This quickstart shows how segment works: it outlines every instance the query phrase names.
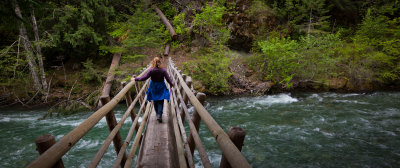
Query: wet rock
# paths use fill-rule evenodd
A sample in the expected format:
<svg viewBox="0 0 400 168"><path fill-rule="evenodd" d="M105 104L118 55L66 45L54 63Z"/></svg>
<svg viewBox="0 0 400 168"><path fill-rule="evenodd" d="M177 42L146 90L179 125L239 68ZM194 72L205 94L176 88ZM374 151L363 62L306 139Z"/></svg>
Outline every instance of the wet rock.
<svg viewBox="0 0 400 168"><path fill-rule="evenodd" d="M300 90L307 91L311 90L316 91L328 91L329 89L328 84L324 81L306 80L295 80L291 82L293 82L293 87L292 85L291 90Z"/></svg>
<svg viewBox="0 0 400 168"><path fill-rule="evenodd" d="M196 90L198 92L206 92L206 90L205 86L201 84L202 83L196 80L193 80L193 86L194 90Z"/></svg>
<svg viewBox="0 0 400 168"><path fill-rule="evenodd" d="M258 83L254 88L254 92L251 94L258 95L263 95L267 93L271 88L274 84L273 82L260 82L262 83Z"/></svg>
<svg viewBox="0 0 400 168"><path fill-rule="evenodd" d="M235 86L237 88L247 88L245 87L249 84L248 83L245 77L241 75L235 73L233 74L232 74L231 78L230 82L231 80L231 85Z"/></svg>
<svg viewBox="0 0 400 168"><path fill-rule="evenodd" d="M229 64L229 69L232 73L231 79L230 80L230 84L235 87L240 88L244 88L249 85L249 81L247 80L245 75L246 73L246 69L244 65L240 59L234 59L230 65Z"/></svg>
<svg viewBox="0 0 400 168"><path fill-rule="evenodd" d="M247 92L245 89L239 88L232 88L232 94L235 95L243 94Z"/></svg>
<svg viewBox="0 0 400 168"><path fill-rule="evenodd" d="M383 87L381 82L377 81L373 81L369 79L350 79L346 84L347 91L348 90L360 92L370 91L374 90L378 88L382 88Z"/></svg>
<svg viewBox="0 0 400 168"><path fill-rule="evenodd" d="M228 46L232 49L244 51L249 52L252 47L252 43L259 35L263 35L268 29L272 29L278 25L278 23L274 13L272 9L261 1L245 0L229 0L225 3L228 10L228 14L224 15L223 17L231 33L230 39L228 41Z"/></svg>
<svg viewBox="0 0 400 168"><path fill-rule="evenodd" d="M329 88L332 89L343 89L346 85L348 80L343 78L333 78L329 80Z"/></svg>

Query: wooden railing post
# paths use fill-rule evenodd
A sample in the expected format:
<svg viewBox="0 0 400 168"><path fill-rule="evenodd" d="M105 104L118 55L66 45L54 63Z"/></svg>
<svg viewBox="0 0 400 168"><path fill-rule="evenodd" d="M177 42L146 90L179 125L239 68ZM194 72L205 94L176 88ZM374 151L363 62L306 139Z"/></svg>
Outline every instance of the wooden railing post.
<svg viewBox="0 0 400 168"><path fill-rule="evenodd" d="M189 76L187 76L185 80L185 83L190 87L192 83L192 78ZM188 102L188 99L187 94L184 94L183 97L184 102L187 106Z"/></svg>
<svg viewBox="0 0 400 168"><path fill-rule="evenodd" d="M240 152L242 149L242 148L246 133L243 128L237 127L233 127L229 129L228 135L229 137L238 149ZM228 162L224 155L222 155L221 159L220 168L231 168L231 166Z"/></svg>
<svg viewBox="0 0 400 168"><path fill-rule="evenodd" d="M188 99L187 94L184 92L183 87L180 91L180 93L181 93L183 97L183 101L182 103L186 105L188 104ZM185 81L188 86L190 86L190 85L192 81L191 82L191 77L190 76L186 76L185 74L185 77L186 81ZM184 124L185 118L185 113L181 113L180 116L181 114L181 119ZM180 108L181 110L182 112L182 107ZM190 80L188 80L189 78Z"/></svg>
<svg viewBox="0 0 400 168"><path fill-rule="evenodd" d="M193 87L193 82L191 77L189 75L186 80L186 82L188 86L192 91L193 92L194 92Z"/></svg>
<svg viewBox="0 0 400 168"><path fill-rule="evenodd" d="M53 145L56 143L54 136L53 136L49 134L44 134L46 135L39 136L35 141L36 146L38 151L40 155L43 153ZM64 165L61 159L53 165L52 168L64 168Z"/></svg>
<svg viewBox="0 0 400 168"><path fill-rule="evenodd" d="M187 102L186 100L185 102L185 96L187 100L187 98L186 94L182 85L181 84L179 90L182 95L183 101L183 102L180 101L177 103L181 104L179 103L184 103L186 106ZM180 115L182 120L183 122L185 118L185 113L181 113ZM186 79L186 75L184 74L182 74L182 76L184 80ZM182 107L180 105L180 111L182 111Z"/></svg>
<svg viewBox="0 0 400 168"><path fill-rule="evenodd" d="M129 107L132 103L131 91L130 90L126 93L125 97L127 106L129 109ZM136 113L134 109L133 107L130 113L132 115L130 115L132 122L133 123L136 117ZM122 87L125 87L126 86L126 82L124 81L125 82L121 82ZM139 127L138 123L135 127L135 128L136 133Z"/></svg>
<svg viewBox="0 0 400 168"><path fill-rule="evenodd" d="M140 84L141 83L135 82L135 83L134 87L135 85L136 94L138 94L141 89ZM143 99L142 95L137 95L135 96L139 96L139 103L142 104L143 103ZM134 78L136 78L136 75L133 75Z"/></svg>
<svg viewBox="0 0 400 168"><path fill-rule="evenodd" d="M170 49L170 44L168 44L170 43L166 44L165 49L163 55L164 57L165 55L165 57L169 55Z"/></svg>
<svg viewBox="0 0 400 168"><path fill-rule="evenodd" d="M117 124L117 123L113 110L110 110L106 115L106 120L110 131L112 131ZM118 130L118 132L115 137L114 136L113 142L115 149L117 156L123 144L121 136L119 132ZM103 105L108 104L106 103L110 102L110 97L107 95L102 95L100 99ZM124 167L125 162L127 158L125 153L124 156L121 162L121 167Z"/></svg>
<svg viewBox="0 0 400 168"><path fill-rule="evenodd" d="M201 123L201 118L195 109L194 110L192 117L192 120L194 124L197 131L199 131L200 121ZM204 107L206 96L207 95L201 92L198 92L196 96L196 97L200 102ZM194 149L195 147L195 143L192 134L190 134L188 139L188 143L190 147L193 156Z"/></svg>

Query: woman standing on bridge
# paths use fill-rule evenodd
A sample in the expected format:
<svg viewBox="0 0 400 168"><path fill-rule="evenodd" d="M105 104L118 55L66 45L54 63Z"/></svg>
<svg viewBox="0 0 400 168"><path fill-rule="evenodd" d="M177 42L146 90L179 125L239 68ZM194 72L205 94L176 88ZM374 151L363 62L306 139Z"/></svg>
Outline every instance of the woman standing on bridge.
<svg viewBox="0 0 400 168"><path fill-rule="evenodd" d="M144 81L151 77L151 79L149 87L146 93L147 94L147 98L148 102L153 100L155 110L157 114L157 119L161 124L162 120L163 106L164 99L168 100L169 102L170 98L170 93L165 84L164 81L165 78L172 88L173 84L169 76L169 75L165 69L161 67L161 61L159 57L155 57L152 62L152 64L151 68L147 71L145 75L140 77L134 78L132 78L132 80L139 81Z"/></svg>

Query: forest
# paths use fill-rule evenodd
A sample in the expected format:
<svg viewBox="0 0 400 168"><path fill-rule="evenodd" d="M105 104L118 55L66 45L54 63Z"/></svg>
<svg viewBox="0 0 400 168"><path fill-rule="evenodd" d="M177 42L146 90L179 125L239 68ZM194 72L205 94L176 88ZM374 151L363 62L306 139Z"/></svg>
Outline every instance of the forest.
<svg viewBox="0 0 400 168"><path fill-rule="evenodd" d="M73 1L5 0L0 3L0 87L0 105L4 107L19 104L30 107L40 104L51 104L53 110L66 109L70 111L96 107L112 59L115 54L121 54L119 65L113 72L115 76L112 93L120 87L120 82L128 80L151 61L154 56L162 56L166 43L171 45L171 57L186 74L193 77L195 89L213 95L228 95L247 94L262 95L270 93L309 90L314 91L367 92L379 90L398 90L400 82L400 1L396 0L227 0L163 0L152 1L138 0L99 0ZM158 7L167 17L178 35L173 39L154 10L154 6Z"/></svg>

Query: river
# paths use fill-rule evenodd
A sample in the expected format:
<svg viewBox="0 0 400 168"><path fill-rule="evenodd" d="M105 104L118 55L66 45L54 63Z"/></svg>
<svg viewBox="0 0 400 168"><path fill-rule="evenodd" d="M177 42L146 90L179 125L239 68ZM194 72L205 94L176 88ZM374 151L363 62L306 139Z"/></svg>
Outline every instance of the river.
<svg viewBox="0 0 400 168"><path fill-rule="evenodd" d="M259 97L236 97L208 98L206 108L218 123L227 131L233 126L242 127L247 133L242 152L253 167L397 167L400 163L400 93L379 92L368 94L313 93L303 93L268 95ZM36 137L43 134L51 134L55 136L57 141L89 116L91 112L82 112L67 116L38 120L44 114L47 109L26 110L9 109L0 111L0 147L2 151L0 155L0 167L23 167L38 156L34 143ZM109 132L106 122L103 118L99 123L62 158L66 167L86 167L99 148ZM219 166L221 154L214 139L203 122L199 131L214 168ZM110 167L115 156L114 150L111 146L98 167ZM121 118L125 108L121 103L115 110L117 121ZM122 137L126 136L130 121L121 130ZM201 167L197 151L195 154L196 165Z"/></svg>

